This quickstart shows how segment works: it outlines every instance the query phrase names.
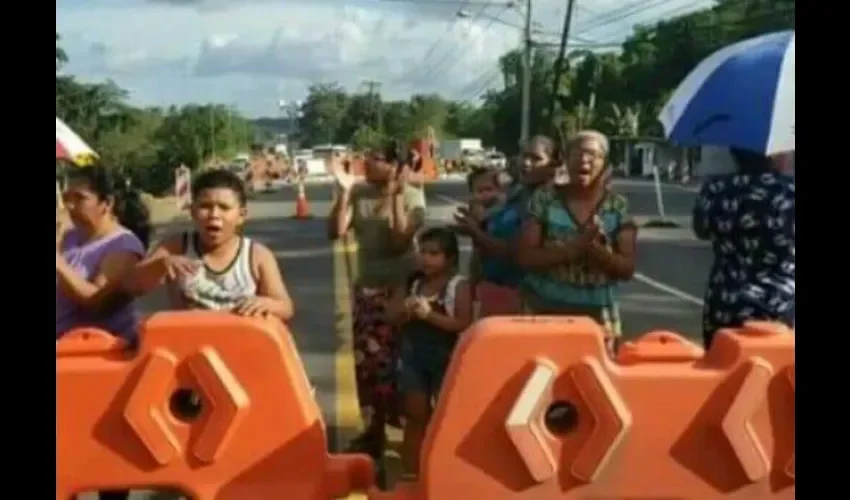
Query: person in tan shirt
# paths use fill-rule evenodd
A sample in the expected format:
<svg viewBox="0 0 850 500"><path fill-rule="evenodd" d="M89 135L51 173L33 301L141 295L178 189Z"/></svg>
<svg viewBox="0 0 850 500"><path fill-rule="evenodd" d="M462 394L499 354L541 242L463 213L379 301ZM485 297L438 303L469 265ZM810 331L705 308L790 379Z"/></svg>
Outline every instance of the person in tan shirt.
<svg viewBox="0 0 850 500"><path fill-rule="evenodd" d="M386 305L394 299L393 294L404 289L416 266L414 236L423 225L425 216L425 198L421 189L410 183L410 166L398 147L394 144L381 153L371 155L366 162L366 183L359 183L336 162L331 165L339 193L329 216L329 235L334 239L352 233L358 244L358 276L354 277L353 310L353 335L358 396L366 429L351 445L352 449L370 454L380 462L386 442L385 425L400 425L398 400L396 388L397 360L397 329L387 320Z"/></svg>

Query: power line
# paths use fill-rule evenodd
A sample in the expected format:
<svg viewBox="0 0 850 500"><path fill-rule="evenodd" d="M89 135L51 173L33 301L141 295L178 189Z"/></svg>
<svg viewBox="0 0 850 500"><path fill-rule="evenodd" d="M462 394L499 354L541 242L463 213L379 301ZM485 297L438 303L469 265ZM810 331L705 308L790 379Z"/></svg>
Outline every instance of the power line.
<svg viewBox="0 0 850 500"><path fill-rule="evenodd" d="M423 63L428 60L435 51L451 32L457 20L456 13L453 18L447 21L446 28L441 35L429 48L422 59ZM404 81L409 80L425 66L424 64L418 65L410 72L396 79L396 83L401 83ZM462 2L459 10L468 4L468 2ZM486 7L483 7L479 13L483 11Z"/></svg>
<svg viewBox="0 0 850 500"><path fill-rule="evenodd" d="M570 36L570 39L574 40L578 43L569 43L571 47L581 50L589 50L603 48L618 48L622 46L623 39L618 36L604 40L594 40L586 39L576 36ZM607 22L599 23L593 26L586 27L583 31L580 29L578 34L582 34L588 31L594 31L609 24L618 23L634 15L639 14L645 10L638 9L637 11L631 10L628 15L620 16L611 19ZM686 10L692 9L692 5L683 5L661 13L654 19L646 23L659 22L664 18L666 18ZM647 8L653 8L664 4L672 0L664 0L653 5L648 5ZM544 43L538 43L538 45L546 47L552 47L556 46L554 43ZM630 9L627 5L624 9Z"/></svg>
<svg viewBox="0 0 850 500"><path fill-rule="evenodd" d="M669 3L675 0L638 0L638 1L599 15L591 19L584 25L577 27L577 35L584 34L597 28L621 21L640 13Z"/></svg>
<svg viewBox="0 0 850 500"><path fill-rule="evenodd" d="M495 69L482 74L465 87L473 89L471 92L462 92L462 97L459 102L470 102L482 96L485 92L489 90L494 82L502 76L502 72L500 68Z"/></svg>
<svg viewBox="0 0 850 500"><path fill-rule="evenodd" d="M414 5L443 5L452 6L461 5L474 7L475 6L494 7L494 6L511 7L518 3L514 1L486 1L472 0L468 1L458 0L371 0L387 3L416 4Z"/></svg>
<svg viewBox="0 0 850 500"><path fill-rule="evenodd" d="M641 2L633 3L598 16L593 20L597 22L597 26L591 26L589 29L605 25L604 20L621 20L649 8L662 5L673 0L651 0L649 6ZM481 5L481 7L473 17L473 21L481 17L488 6L501 5L505 7L499 14L490 18L490 22L484 29L488 29L496 22L509 23L498 18L509 8L519 4L515 2L476 2L439 1L435 3L443 3L448 5L461 3L465 6ZM407 81L422 68L428 68L416 79L424 79L436 73L444 63L454 56L458 48L452 47L435 63L431 65L420 65L412 72L399 78L398 81ZM450 22L447 26L446 32L428 50L422 61L426 61L434 54L445 37L452 29L454 22ZM586 40L578 39L577 41L584 44L583 48L602 48L598 45ZM443 70L447 71L459 62L459 58ZM403 3L413 3L409 0L384 0L388 1L395 1ZM546 43L533 43L532 45L548 46ZM425 0L421 3L429 3L430 0ZM599 24L599 20L604 21Z"/></svg>
<svg viewBox="0 0 850 500"><path fill-rule="evenodd" d="M454 61L448 61L457 53L458 46L454 45L449 50L440 61L432 66L421 78L425 78L433 76L444 62L449 62L448 66L442 70L447 73L462 59L458 57L453 60ZM504 9L491 19L491 20L483 29L485 32L495 24L495 20L504 13L506 9ZM475 16L472 20L473 21L482 14L486 7L483 7Z"/></svg>
<svg viewBox="0 0 850 500"><path fill-rule="evenodd" d="M647 9L657 7L668 3L673 0L650 0L649 3L642 1L635 2L598 16L591 21L589 26L585 26L584 29L579 31L578 35L604 25L608 22L617 22L639 13ZM581 46L577 44L575 48L597 48L599 45L587 45ZM496 78L494 77L483 85L484 92ZM542 46L549 46L549 44L534 43L535 45ZM619 44L611 44L610 46L615 47L619 46ZM483 92L479 90L478 94Z"/></svg>
<svg viewBox="0 0 850 500"><path fill-rule="evenodd" d="M608 24L621 21L652 8L658 7L673 1L671 0L651 0L647 3L642 1L635 2L602 14L593 19L576 33L579 35ZM579 50L586 50L602 48L613 48L622 46L622 42L600 43L583 43L569 44L570 47ZM472 97L466 99L467 101L479 96L488 89L491 85L499 76L498 70L495 75L483 84ZM542 43L536 43L535 45L547 47L554 46L554 44ZM664 17L666 13L658 17ZM687 9L691 6L685 6Z"/></svg>
<svg viewBox="0 0 850 500"><path fill-rule="evenodd" d="M774 8L758 13L748 15L746 19L738 20L722 23L713 24L709 26L694 26L689 29L689 33L694 34L718 31L716 30L740 27L744 27L753 22L765 19L769 19L778 15L788 15L789 21L796 10L792 7L784 9ZM646 23L654 22L657 23L663 20L673 20L687 15L696 11L685 12L692 8L689 4L666 11L655 20ZM588 44L588 48L592 48L621 47L627 40L622 39L618 34L606 40L595 43Z"/></svg>

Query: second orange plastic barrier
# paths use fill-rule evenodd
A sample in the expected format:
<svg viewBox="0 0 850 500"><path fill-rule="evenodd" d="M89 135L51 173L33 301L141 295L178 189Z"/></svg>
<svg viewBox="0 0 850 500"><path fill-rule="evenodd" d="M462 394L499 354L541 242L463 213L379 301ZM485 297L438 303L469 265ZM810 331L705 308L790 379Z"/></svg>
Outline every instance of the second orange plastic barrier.
<svg viewBox="0 0 850 500"><path fill-rule="evenodd" d="M374 494L372 498L440 499L461 498L547 500L574 499L635 499L794 498L794 338L790 331L768 323L752 323L737 332L721 332L709 353L671 332L653 332L623 347L616 365L605 357L600 327L586 318L517 317L484 319L467 332L455 354L423 449L422 472L419 482L401 487L394 494Z"/></svg>

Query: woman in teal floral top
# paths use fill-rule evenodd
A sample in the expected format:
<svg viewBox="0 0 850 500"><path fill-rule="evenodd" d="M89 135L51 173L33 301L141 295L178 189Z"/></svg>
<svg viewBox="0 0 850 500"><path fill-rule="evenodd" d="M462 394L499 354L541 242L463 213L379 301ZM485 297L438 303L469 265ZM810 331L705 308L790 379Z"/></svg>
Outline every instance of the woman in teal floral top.
<svg viewBox="0 0 850 500"><path fill-rule="evenodd" d="M520 287L524 312L532 314L589 316L604 326L607 334L606 345L612 353L621 334L620 316L617 301L618 282L631 279L634 272L637 229L628 214L626 198L610 190L607 165L608 141L603 134L593 131L580 132L570 143L568 150L568 164L552 184L535 192L529 202L529 219L525 224L520 242L518 260L527 273Z"/></svg>

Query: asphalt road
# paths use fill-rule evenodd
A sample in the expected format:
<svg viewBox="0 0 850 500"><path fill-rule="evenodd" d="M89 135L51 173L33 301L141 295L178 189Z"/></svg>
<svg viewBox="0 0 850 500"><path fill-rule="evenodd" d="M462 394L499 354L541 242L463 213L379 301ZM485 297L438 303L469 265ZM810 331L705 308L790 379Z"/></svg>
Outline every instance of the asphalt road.
<svg viewBox="0 0 850 500"><path fill-rule="evenodd" d="M354 431L350 428L356 424L356 400L349 374L353 371L353 362L347 354L347 299L341 274L340 256L326 239L324 218L328 215L333 188L329 185L307 185L306 190L314 220L293 220L296 192L291 186L277 192L259 194L250 203L246 234L270 247L278 257L286 283L295 302L296 314L290 325L325 417L333 448L337 448ZM687 229L643 229L639 240L638 274L633 281L624 285L621 298L625 335L629 338L651 330L662 329L679 332L695 339L699 336L700 302L710 262L710 250L704 243L695 241ZM466 186L462 183L434 183L426 187L430 225L448 221L453 211L453 202L466 199ZM647 218L657 216L655 188L649 182L617 180L614 187L629 198L632 215ZM663 198L668 215L684 220L690 212L695 194L686 188L664 185ZM163 309L167 303L159 292L145 299L144 306L148 313ZM164 231L181 230L177 225Z"/></svg>

